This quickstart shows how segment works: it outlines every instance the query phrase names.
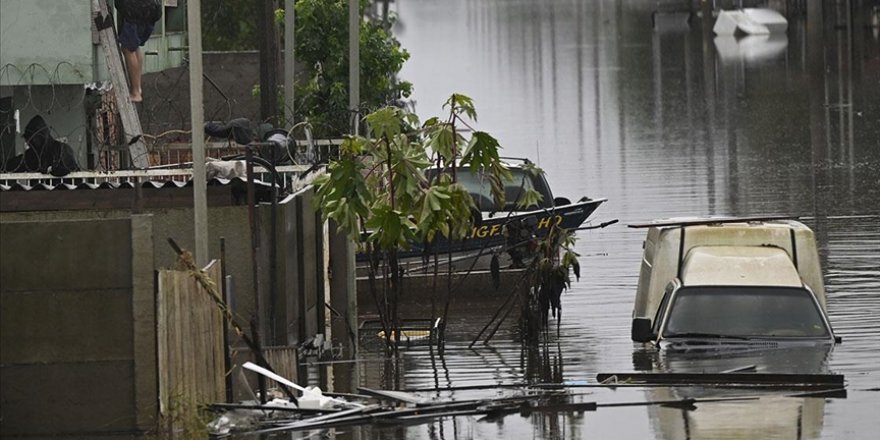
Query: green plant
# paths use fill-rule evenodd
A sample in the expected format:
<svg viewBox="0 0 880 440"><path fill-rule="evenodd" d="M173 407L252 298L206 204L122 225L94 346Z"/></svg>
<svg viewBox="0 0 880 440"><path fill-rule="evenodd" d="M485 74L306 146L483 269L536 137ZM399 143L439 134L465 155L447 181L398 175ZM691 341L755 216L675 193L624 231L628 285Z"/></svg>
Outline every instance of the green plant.
<svg viewBox="0 0 880 440"><path fill-rule="evenodd" d="M577 259L579 255L573 250L576 238L571 232L561 229L554 225L543 240L538 241L538 249L528 269L532 274L529 300L524 303L528 306L524 309L524 324L530 329L529 336L536 337L536 328L547 329L549 316L552 312L559 324L561 317L561 293L571 286L571 272L579 281L580 275L580 266Z"/></svg>
<svg viewBox="0 0 880 440"><path fill-rule="evenodd" d="M462 240L472 228L475 205L469 193L457 180L458 167L467 166L472 173L482 172L492 183L492 193L497 203L504 203L503 179L510 179L510 173L499 158L497 140L487 133L473 130L467 139L456 128L468 125L468 120L475 121L477 116L471 98L454 93L443 107L449 111L446 119L432 118L420 126L416 115L395 107L385 107L366 116L370 137L348 136L340 148L340 158L330 163L326 174L316 180L318 201L324 220L332 219L355 240L361 243L372 256L381 254L388 263L390 276L387 280L391 297L387 304L381 303L376 295L374 270L370 272L372 292L379 308L388 349L394 350L394 341L400 340L397 306L400 295L400 275L397 252L410 246L414 242L431 243L439 234L449 240ZM425 171L432 166L443 170L429 180Z"/></svg>
<svg viewBox="0 0 880 440"><path fill-rule="evenodd" d="M313 125L315 137L336 137L350 131L352 113L349 108L348 86L349 76L348 0L299 0L296 4L296 40L295 55L298 63L307 68L307 76L295 85L295 120L308 119ZM375 110L396 103L401 99L409 97L412 90L411 83L397 80L397 74L410 55L381 23L361 19L359 32L360 56L360 112ZM369 2L360 0L361 17Z"/></svg>
<svg viewBox="0 0 880 440"><path fill-rule="evenodd" d="M295 6L296 35L294 53L298 68L306 70L297 74L295 89L294 118L298 121L309 120L315 137L337 137L350 131L352 113L348 104L349 57L348 26L348 0L297 0ZM360 114L398 103L411 95L412 83L399 80L397 76L409 54L389 31L388 23L361 19L359 32L360 82ZM257 9L253 0L202 0L203 39L206 50L254 50L257 46ZM283 27L285 11L278 8L275 12L275 23ZM361 18L369 0L360 0ZM256 97L259 93L259 87L253 87L252 92ZM279 107L283 109L283 97L279 97Z"/></svg>
<svg viewBox="0 0 880 440"><path fill-rule="evenodd" d="M203 399L198 399L193 396L188 396L182 391L176 390L168 397L168 406L160 417L160 429L157 437L161 439L200 439L207 438L208 434L207 424L211 419L210 414L204 410L204 406L197 401Z"/></svg>
<svg viewBox="0 0 880 440"><path fill-rule="evenodd" d="M252 0L201 0L203 40L205 50L222 51L254 50L257 46L257 3Z"/></svg>

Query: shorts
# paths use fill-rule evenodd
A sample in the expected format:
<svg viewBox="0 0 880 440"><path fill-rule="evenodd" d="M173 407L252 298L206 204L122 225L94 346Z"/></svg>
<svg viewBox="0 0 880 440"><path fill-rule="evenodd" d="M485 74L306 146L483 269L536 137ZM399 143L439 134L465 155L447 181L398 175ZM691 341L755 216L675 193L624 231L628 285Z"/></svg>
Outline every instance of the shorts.
<svg viewBox="0 0 880 440"><path fill-rule="evenodd" d="M119 29L118 36L118 40L122 48L132 52L138 49L138 47L144 46L154 30L154 24L138 23L134 23L122 20Z"/></svg>

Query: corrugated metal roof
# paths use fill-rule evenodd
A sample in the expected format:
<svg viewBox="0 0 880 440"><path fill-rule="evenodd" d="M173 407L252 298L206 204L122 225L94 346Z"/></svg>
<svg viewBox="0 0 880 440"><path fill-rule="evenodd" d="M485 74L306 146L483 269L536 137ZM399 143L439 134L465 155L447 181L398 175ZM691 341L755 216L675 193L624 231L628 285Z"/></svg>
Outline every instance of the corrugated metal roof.
<svg viewBox="0 0 880 440"><path fill-rule="evenodd" d="M0 184L0 191L56 191L79 190L124 189L135 189L135 184L130 181L115 182L105 181L100 183L80 182L75 184L71 183L63 182L55 184L51 184L40 182L33 185L22 183L24 181L17 181L12 184ZM174 180L156 181L151 180L141 182L140 187L146 189L178 188L193 187L193 180L182 181ZM246 185L246 180L241 178L226 179L222 178L214 178L207 181L207 186ZM271 187L272 183L255 180L256 185L267 187ZM60 179L47 179L50 181Z"/></svg>
<svg viewBox="0 0 880 440"><path fill-rule="evenodd" d="M43 191L66 190L133 189L138 181L142 189L151 189L192 187L192 168L156 168L143 170L124 170L108 172L86 171L73 172L63 177L55 177L39 173L0 173L0 191ZM243 176L244 164L239 169L222 171L222 169L206 182L208 186L219 186L245 184L247 178ZM299 186L294 184L301 174L313 168L300 165L286 165L276 167L277 174L285 181L284 187ZM255 183L260 186L272 187L272 176L269 171L257 165L254 169L255 175ZM221 163L217 161L206 165Z"/></svg>

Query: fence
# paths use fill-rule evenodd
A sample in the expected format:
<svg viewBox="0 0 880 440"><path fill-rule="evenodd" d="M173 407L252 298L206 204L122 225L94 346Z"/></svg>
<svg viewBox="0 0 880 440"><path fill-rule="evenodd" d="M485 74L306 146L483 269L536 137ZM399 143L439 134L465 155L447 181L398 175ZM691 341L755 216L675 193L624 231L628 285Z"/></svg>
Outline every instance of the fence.
<svg viewBox="0 0 880 440"><path fill-rule="evenodd" d="M158 360L159 414L166 431L173 436L186 431L197 418L198 405L225 400L225 363L223 343L223 318L217 306L188 271L160 270L158 274L157 299L157 342ZM220 263L215 260L204 269L209 279L219 286L220 276Z"/></svg>

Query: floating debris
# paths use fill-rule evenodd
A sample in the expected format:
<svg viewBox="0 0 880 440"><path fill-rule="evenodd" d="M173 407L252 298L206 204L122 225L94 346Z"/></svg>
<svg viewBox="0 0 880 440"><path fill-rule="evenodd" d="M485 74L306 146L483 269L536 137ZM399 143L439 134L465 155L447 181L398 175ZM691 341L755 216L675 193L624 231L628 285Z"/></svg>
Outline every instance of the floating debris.
<svg viewBox="0 0 880 440"><path fill-rule="evenodd" d="M707 397L605 403L593 401L583 401L584 394L572 394L569 389L585 387L653 386L672 387L697 385L709 388L723 388L745 386L778 390L796 388L808 391L784 397L846 397L843 375L829 374L776 374L742 373L694 374L630 373L598 374L596 381L574 380L556 384L522 384L515 387L498 386L494 388L510 390L504 396L466 400L441 400L422 396L412 391L386 390L358 387L359 394L346 394L358 402L327 396L317 387L304 387L254 364L246 363L243 367L301 392L302 396L295 402L277 398L263 405L253 401L236 404L216 404L209 407L220 413L207 427L213 436L222 436L237 432L256 434L290 431L322 429L365 424L418 424L445 417L480 416L482 421L496 421L514 413L523 416L544 412L558 413L563 412L581 413L607 408L642 406L660 406L690 410L696 409L698 404L734 401L756 400L771 394L705 396ZM735 371L749 371L751 365L735 369Z"/></svg>

